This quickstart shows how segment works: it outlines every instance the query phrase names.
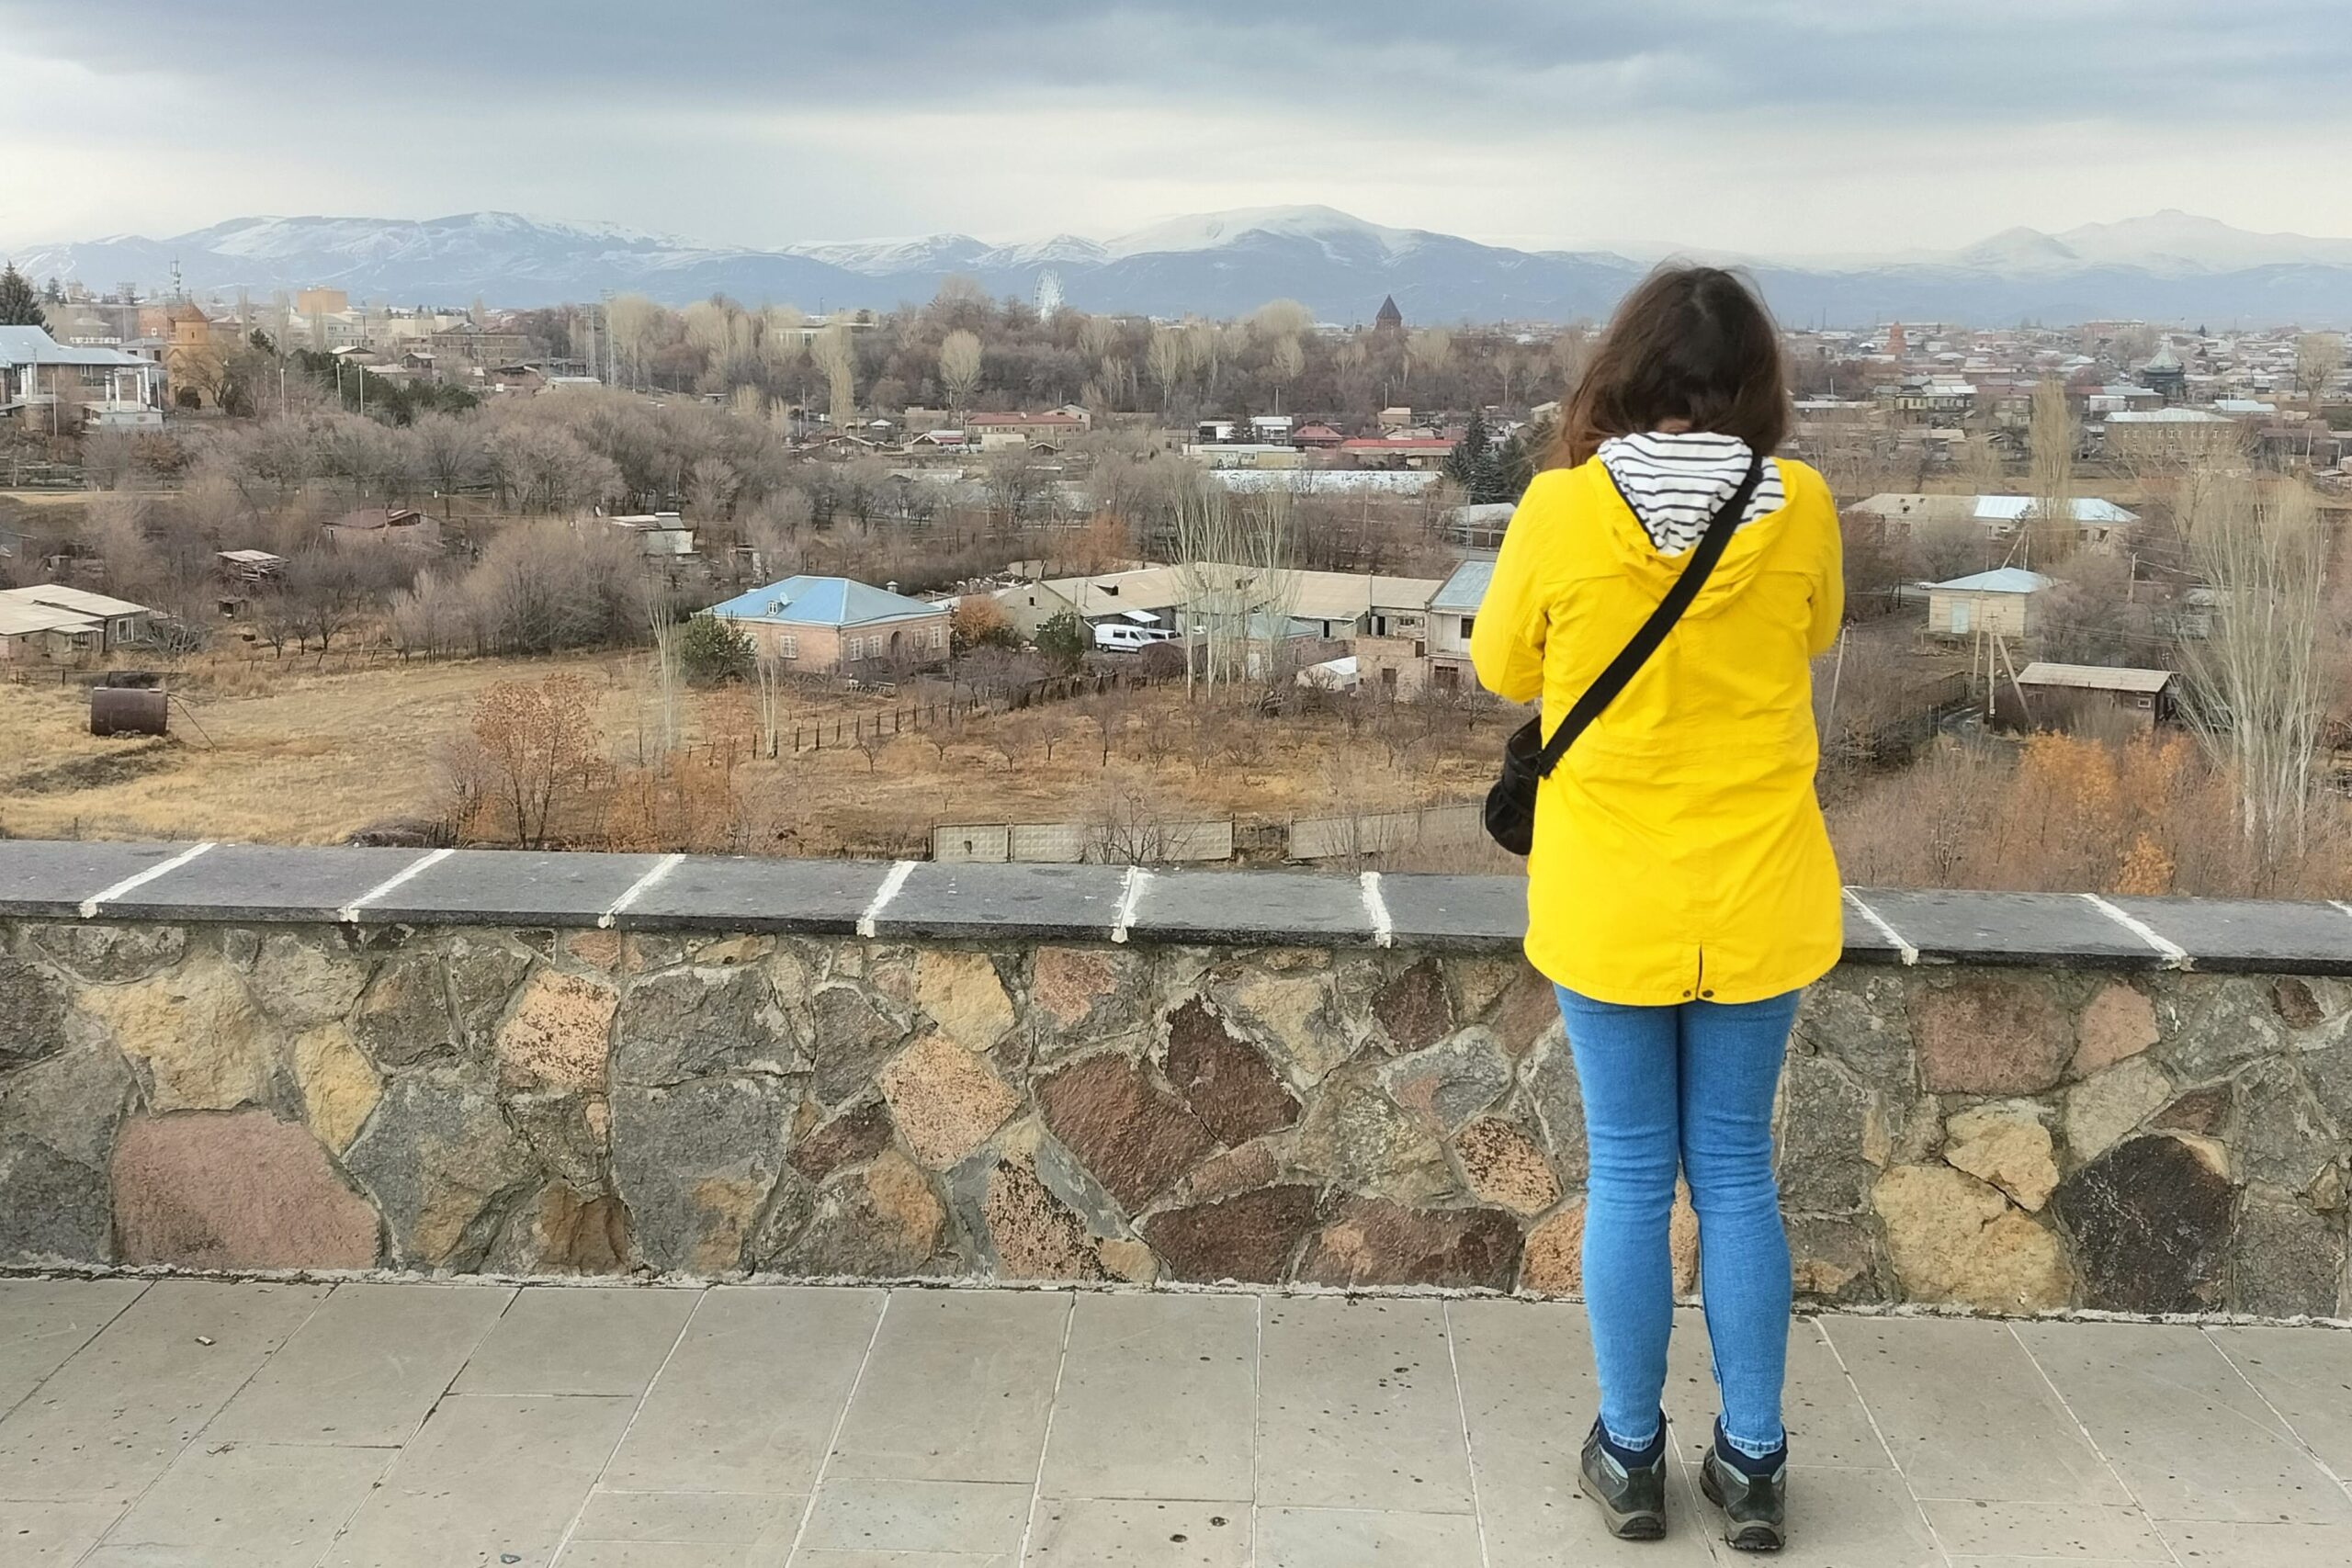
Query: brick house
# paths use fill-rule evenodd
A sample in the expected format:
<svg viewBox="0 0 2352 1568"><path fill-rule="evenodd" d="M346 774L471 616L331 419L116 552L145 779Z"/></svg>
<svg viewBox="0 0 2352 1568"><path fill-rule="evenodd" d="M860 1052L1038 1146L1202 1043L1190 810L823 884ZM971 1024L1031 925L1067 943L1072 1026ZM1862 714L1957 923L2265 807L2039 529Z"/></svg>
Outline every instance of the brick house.
<svg viewBox="0 0 2352 1568"><path fill-rule="evenodd" d="M752 590L711 606L708 613L733 622L752 639L761 655L797 673L853 674L868 668L922 668L944 662L949 652L950 614L947 605L921 601L841 577L797 576Z"/></svg>

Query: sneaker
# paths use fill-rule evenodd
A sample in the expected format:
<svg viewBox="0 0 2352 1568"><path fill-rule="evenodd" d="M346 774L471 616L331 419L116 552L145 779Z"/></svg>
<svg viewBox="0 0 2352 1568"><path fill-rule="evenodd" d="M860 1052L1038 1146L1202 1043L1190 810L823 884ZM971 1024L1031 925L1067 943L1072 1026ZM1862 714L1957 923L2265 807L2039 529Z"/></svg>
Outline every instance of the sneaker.
<svg viewBox="0 0 2352 1568"><path fill-rule="evenodd" d="M1662 1427L1655 1461L1629 1467L1606 1444L1597 1421L1583 1447L1581 1467L1585 1493L1597 1503L1611 1536L1629 1540L1658 1540L1665 1535L1665 1495L1668 1455Z"/></svg>
<svg viewBox="0 0 2352 1568"><path fill-rule="evenodd" d="M1700 1487L1708 1500L1725 1513L1724 1539L1733 1549L1745 1551L1778 1551L1785 1543L1786 1464L1784 1457L1769 1474L1755 1475L1724 1460L1718 1446L1711 1443L1701 1466Z"/></svg>

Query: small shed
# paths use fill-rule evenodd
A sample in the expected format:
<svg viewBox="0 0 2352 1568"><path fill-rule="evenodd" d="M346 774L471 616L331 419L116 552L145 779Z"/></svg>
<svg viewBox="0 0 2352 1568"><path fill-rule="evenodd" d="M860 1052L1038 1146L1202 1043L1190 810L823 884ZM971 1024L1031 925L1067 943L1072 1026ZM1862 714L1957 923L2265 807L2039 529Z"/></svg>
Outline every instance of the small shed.
<svg viewBox="0 0 2352 1568"><path fill-rule="evenodd" d="M220 574L224 580L245 584L258 584L282 576L287 565L286 558L271 552L249 548L216 551Z"/></svg>
<svg viewBox="0 0 2352 1568"><path fill-rule="evenodd" d="M1928 604L1927 633L1938 637L1968 638L1981 634L2018 638L2030 634L2034 597L2051 585L2052 579L2025 569L2006 567L1927 586Z"/></svg>
<svg viewBox="0 0 2352 1568"><path fill-rule="evenodd" d="M2096 666L2035 661L2018 671L2015 690L2004 687L1996 693L1996 718L2009 728L2070 728L2086 716L2117 715L2143 729L2168 720L2173 712L2176 675L2169 671L2131 667ZM2022 712L2017 699L2022 692Z"/></svg>

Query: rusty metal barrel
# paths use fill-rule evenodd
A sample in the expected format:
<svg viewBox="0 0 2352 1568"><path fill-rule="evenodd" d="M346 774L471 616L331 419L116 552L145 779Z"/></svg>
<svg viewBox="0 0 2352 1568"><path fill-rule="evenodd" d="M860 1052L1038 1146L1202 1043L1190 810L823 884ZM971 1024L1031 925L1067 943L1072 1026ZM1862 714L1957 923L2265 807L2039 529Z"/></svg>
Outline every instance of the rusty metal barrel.
<svg viewBox="0 0 2352 1568"><path fill-rule="evenodd" d="M161 736L166 733L168 697L164 690L98 686L91 690L90 730L94 736L135 735Z"/></svg>

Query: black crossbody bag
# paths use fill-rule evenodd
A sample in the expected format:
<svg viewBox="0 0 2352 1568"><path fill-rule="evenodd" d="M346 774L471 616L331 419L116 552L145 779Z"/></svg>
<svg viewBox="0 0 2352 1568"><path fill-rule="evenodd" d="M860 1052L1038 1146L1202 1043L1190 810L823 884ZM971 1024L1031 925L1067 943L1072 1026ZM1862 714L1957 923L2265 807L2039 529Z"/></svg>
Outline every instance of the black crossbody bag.
<svg viewBox="0 0 2352 1568"><path fill-rule="evenodd" d="M1506 851L1525 857L1532 848L1539 784L1555 767L1576 739L1623 690L1659 646L1706 582L1762 479L1763 457L1757 455L1739 486L1713 518L1682 571L1629 642L1586 690L1547 741L1542 735L1540 716L1528 721L1506 739L1500 774L1487 795L1483 818L1489 836Z"/></svg>

